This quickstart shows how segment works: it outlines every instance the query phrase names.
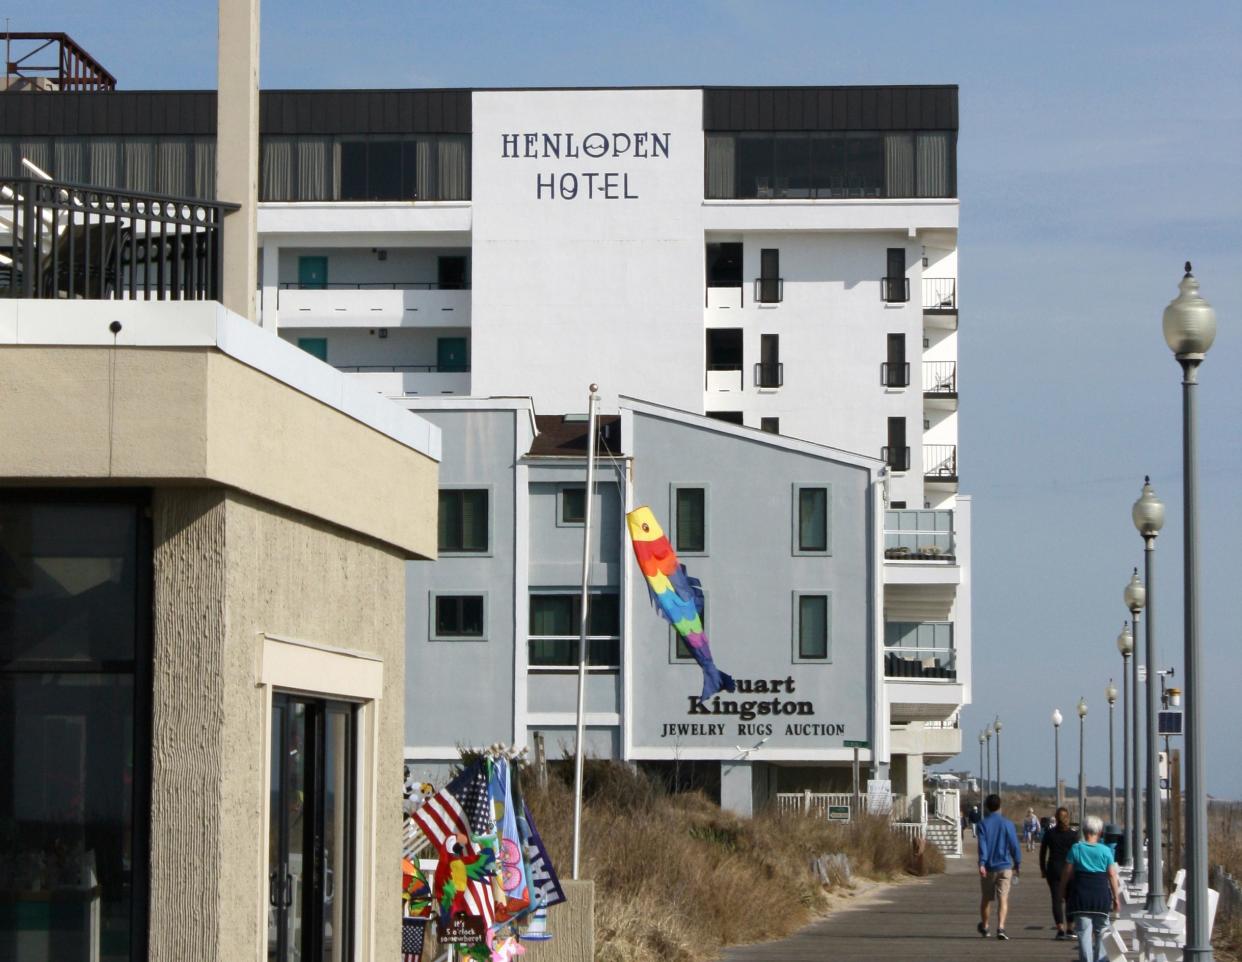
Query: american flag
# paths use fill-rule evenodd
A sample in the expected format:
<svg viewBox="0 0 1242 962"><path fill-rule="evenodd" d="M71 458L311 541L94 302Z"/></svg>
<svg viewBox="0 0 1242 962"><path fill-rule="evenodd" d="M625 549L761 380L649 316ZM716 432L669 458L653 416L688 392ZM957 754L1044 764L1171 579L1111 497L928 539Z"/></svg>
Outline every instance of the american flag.
<svg viewBox="0 0 1242 962"><path fill-rule="evenodd" d="M472 836L490 835L494 832L486 768L482 762L477 762L428 799L411 817L429 840L442 852L446 838L459 834L464 835L469 839L462 854L468 857L481 853L482 849L473 842ZM482 918L489 929L494 921L494 898L490 880L472 881L467 884L465 900L471 914Z"/></svg>

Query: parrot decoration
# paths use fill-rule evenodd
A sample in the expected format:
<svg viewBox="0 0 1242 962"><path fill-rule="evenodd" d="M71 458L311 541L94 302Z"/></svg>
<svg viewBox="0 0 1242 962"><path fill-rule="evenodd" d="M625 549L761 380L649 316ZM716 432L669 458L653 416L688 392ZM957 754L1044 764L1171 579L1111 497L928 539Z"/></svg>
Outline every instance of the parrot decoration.
<svg viewBox="0 0 1242 962"><path fill-rule="evenodd" d="M471 856L463 856L466 840L464 836L452 835L447 837L439 855L433 879L433 892L437 894L439 924L446 928L455 914L469 912L466 901L467 882L489 879L493 873L494 853L490 848Z"/></svg>
<svg viewBox="0 0 1242 962"><path fill-rule="evenodd" d="M714 662L702 623L704 598L700 582L688 575L649 507L643 505L626 514L627 524L637 561L647 582L650 596L659 613L669 622L683 639L703 673L703 685L699 701L705 701L720 690L735 691L734 678L718 669Z"/></svg>

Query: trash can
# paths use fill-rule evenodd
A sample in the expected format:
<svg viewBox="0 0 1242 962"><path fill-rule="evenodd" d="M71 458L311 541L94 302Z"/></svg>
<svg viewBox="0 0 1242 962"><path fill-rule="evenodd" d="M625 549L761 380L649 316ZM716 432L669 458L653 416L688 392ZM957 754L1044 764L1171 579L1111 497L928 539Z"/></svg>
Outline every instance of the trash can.
<svg viewBox="0 0 1242 962"><path fill-rule="evenodd" d="M1127 841L1125 831L1113 823L1109 823L1104 826L1101 841L1113 848L1115 860L1119 865L1128 863Z"/></svg>

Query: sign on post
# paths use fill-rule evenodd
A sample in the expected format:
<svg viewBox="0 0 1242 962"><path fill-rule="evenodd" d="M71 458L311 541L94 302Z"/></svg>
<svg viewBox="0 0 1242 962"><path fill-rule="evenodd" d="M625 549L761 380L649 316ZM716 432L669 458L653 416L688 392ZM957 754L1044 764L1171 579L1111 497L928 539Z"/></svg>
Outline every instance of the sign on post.
<svg viewBox="0 0 1242 962"><path fill-rule="evenodd" d="M828 805L827 814L828 821L839 822L850 822L851 818L851 805Z"/></svg>

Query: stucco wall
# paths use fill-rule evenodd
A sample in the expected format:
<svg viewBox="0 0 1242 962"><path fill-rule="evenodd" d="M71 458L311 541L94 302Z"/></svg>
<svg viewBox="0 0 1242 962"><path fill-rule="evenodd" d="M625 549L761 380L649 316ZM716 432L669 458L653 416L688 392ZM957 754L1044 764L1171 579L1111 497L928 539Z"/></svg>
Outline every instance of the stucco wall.
<svg viewBox="0 0 1242 962"><path fill-rule="evenodd" d="M264 751L264 690L256 684L256 649L261 632L371 653L384 660L384 697L378 706L379 730L376 822L360 825L361 838L375 837L378 898L373 933L375 958L394 958L398 952L398 903L382 896L398 887L402 766L404 634L404 561L398 551L245 494L215 490L165 489L155 492L155 761L153 772L151 959L178 962L187 958L229 960L254 958L265 941L267 854L262 845L269 762ZM202 852L203 865L194 865L194 851Z"/></svg>

